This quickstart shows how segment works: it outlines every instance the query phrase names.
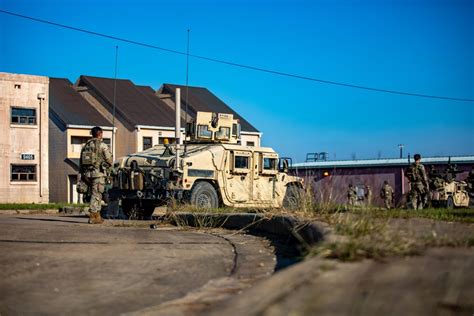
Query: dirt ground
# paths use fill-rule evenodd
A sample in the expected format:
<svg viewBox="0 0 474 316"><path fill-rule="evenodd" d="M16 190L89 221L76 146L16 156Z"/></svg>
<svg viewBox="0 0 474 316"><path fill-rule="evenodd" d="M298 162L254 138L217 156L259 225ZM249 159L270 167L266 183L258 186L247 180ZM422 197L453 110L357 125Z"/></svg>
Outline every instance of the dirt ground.
<svg viewBox="0 0 474 316"><path fill-rule="evenodd" d="M323 256L311 256L303 262L280 272L213 310L212 315L331 315L474 315L474 249L471 244L474 239L474 224L447 222L416 218L404 219L391 219L382 226L377 226L382 221L369 222L361 221L360 217L349 218L350 220L333 221L334 231L328 244L348 243L355 248L354 252L361 251L361 256L346 257L342 256L336 259L328 259ZM408 242L416 242L417 254L407 255L402 251L383 253L383 247L397 247ZM364 259L364 256L372 254L366 246L379 243L381 253L386 255L371 259ZM392 236L404 236L400 241L390 242ZM386 238L378 239L378 235L385 235Z"/></svg>

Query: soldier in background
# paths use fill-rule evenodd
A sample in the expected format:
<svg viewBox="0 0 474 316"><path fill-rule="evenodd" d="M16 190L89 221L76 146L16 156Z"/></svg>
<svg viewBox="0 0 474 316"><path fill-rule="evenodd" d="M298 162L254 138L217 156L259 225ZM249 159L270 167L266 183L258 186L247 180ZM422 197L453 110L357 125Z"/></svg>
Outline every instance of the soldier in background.
<svg viewBox="0 0 474 316"><path fill-rule="evenodd" d="M465 180L465 181L467 184L467 189L469 193L470 197L474 197L474 168L472 168L467 177Z"/></svg>
<svg viewBox="0 0 474 316"><path fill-rule="evenodd" d="M348 204L351 206L355 206L356 204L357 196L357 192L355 188L352 184L349 184L348 191L347 190Z"/></svg>
<svg viewBox="0 0 474 316"><path fill-rule="evenodd" d="M366 202L366 206L370 207L372 204L372 191L370 186L368 185L365 186L365 191L364 193Z"/></svg>
<svg viewBox="0 0 474 316"><path fill-rule="evenodd" d="M104 222L100 215L102 198L105 188L107 173L113 162L111 153L107 145L102 141L103 133L101 127L93 127L91 131L92 138L86 142L81 151L80 166L81 180L87 184L91 195L89 213L90 211L89 224L100 224Z"/></svg>
<svg viewBox="0 0 474 316"><path fill-rule="evenodd" d="M410 183L410 187L409 198L413 209L423 209L423 206L427 203L428 199L429 186L428 179L425 168L421 163L421 154L415 154L414 157L415 163L411 164L407 171L405 175L408 179Z"/></svg>
<svg viewBox="0 0 474 316"><path fill-rule="evenodd" d="M384 200L385 207L387 210L391 209L393 204L394 194L393 188L389 185L387 181L384 181L384 183L380 193L381 198Z"/></svg>
<svg viewBox="0 0 474 316"><path fill-rule="evenodd" d="M430 169L428 173L429 183L429 189L432 190L437 190L443 187L445 182L444 178L443 177L438 170L435 169L434 165L431 165Z"/></svg>

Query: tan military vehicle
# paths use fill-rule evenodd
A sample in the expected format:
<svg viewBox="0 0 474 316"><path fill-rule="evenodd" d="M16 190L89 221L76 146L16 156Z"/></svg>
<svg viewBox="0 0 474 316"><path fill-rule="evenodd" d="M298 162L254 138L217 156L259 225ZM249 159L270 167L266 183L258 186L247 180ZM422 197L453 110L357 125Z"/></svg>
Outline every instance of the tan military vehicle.
<svg viewBox="0 0 474 316"><path fill-rule="evenodd" d="M451 180L453 181L440 181L436 188L431 190L431 202L432 206L437 207L445 207L449 209L456 207L469 207L469 195L467 189L467 183L464 181Z"/></svg>
<svg viewBox="0 0 474 316"><path fill-rule="evenodd" d="M295 208L299 206L303 186L302 179L287 174L288 160L280 160L278 155L273 149L264 147L251 147L239 145L240 133L240 126L231 114L198 112L195 120L186 127L186 145L171 144L155 146L147 150L120 158L114 164L115 173L114 190L121 200L122 207L126 215L136 214L151 215L156 206L163 205L172 200L190 204L200 208L216 208L222 206L241 208L249 207L262 208L286 207Z"/></svg>

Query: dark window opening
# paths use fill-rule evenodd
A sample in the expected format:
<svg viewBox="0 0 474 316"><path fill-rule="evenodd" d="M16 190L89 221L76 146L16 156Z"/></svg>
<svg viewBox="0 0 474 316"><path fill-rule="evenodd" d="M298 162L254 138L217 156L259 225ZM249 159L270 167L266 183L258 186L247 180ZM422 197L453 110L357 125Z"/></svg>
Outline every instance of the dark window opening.
<svg viewBox="0 0 474 316"><path fill-rule="evenodd" d="M251 141L247 141L246 144L248 146L254 147L255 146L255 142Z"/></svg>
<svg viewBox="0 0 474 316"><path fill-rule="evenodd" d="M152 137L143 137L143 150L146 150L152 147L153 147L152 141Z"/></svg>
<svg viewBox="0 0 474 316"><path fill-rule="evenodd" d="M17 107L12 107L11 110L11 124L32 125L36 125L36 109L23 108Z"/></svg>
<svg viewBox="0 0 474 316"><path fill-rule="evenodd" d="M36 181L36 165L11 165L11 181Z"/></svg>

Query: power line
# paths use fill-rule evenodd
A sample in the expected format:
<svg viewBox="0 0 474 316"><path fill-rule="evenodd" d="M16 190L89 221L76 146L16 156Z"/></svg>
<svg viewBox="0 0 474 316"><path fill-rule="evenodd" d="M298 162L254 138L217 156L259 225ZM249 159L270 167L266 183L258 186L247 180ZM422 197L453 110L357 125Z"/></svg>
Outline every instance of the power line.
<svg viewBox="0 0 474 316"><path fill-rule="evenodd" d="M0 13L6 14L34 21L59 27L92 35L98 36L123 42L136 45L154 49L171 53L187 56L194 58L222 64L262 72L282 76L304 80L333 85L359 89L378 92L417 97L446 100L470 102L474 102L474 99L442 96L407 92L365 86L326 80L305 76L252 66L203 56L191 54L188 55L187 53L154 45L105 34L66 25L54 22L27 16L0 9Z"/></svg>

